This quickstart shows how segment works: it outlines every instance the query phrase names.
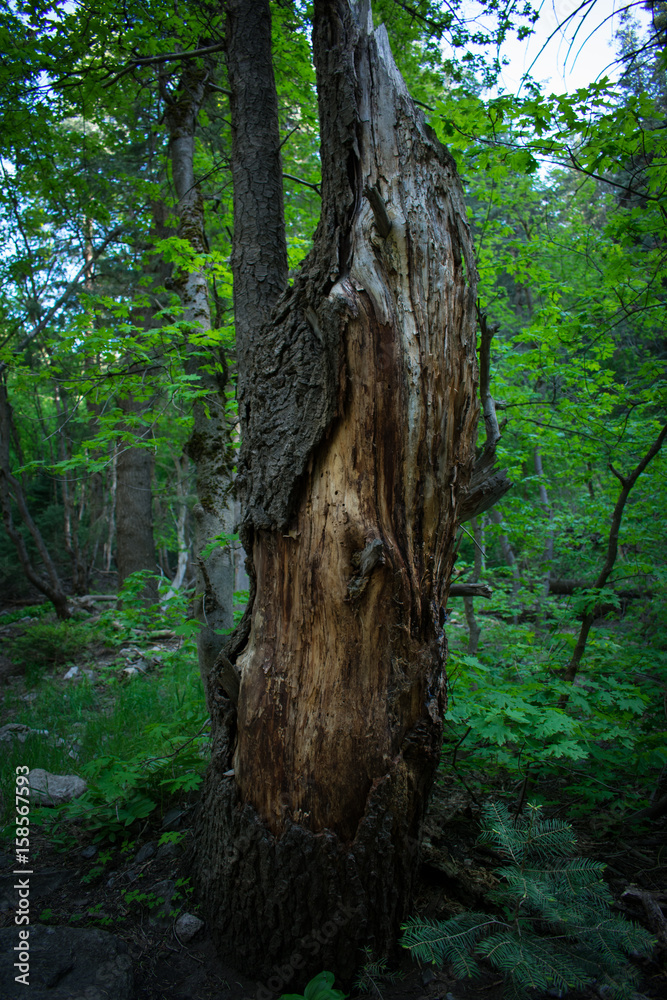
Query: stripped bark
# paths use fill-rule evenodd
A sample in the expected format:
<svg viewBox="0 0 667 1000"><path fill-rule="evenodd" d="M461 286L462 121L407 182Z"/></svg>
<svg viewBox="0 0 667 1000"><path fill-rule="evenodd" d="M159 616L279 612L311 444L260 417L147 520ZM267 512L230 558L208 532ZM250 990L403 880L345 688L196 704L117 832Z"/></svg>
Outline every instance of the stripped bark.
<svg viewBox="0 0 667 1000"><path fill-rule="evenodd" d="M312 251L266 326L239 329L239 402L243 439L238 480L243 508L243 538L257 577L249 636L235 639L219 659L218 709L213 720L214 756L206 781L197 848L197 882L214 938L242 967L264 975L279 960L299 950L304 977L325 966L344 978L353 974L365 943L380 955L391 950L409 902L416 871L421 822L439 755L446 698L444 675L446 644L441 617L452 567L460 501L471 478L477 419L474 305L476 270L461 189L453 160L416 109L394 64L384 28L373 29L367 4L359 23L347 3L318 0L313 35L320 111L323 207ZM247 314L241 309L243 281L278 279L281 268L257 265L264 248L273 247L279 220L256 231L255 203L243 206L249 190L235 192L235 238L249 241L234 252L237 325ZM267 37L268 3L230 3L230 18L264 9L263 34ZM230 668L241 678L236 719L228 680ZM251 73L266 83L269 67L256 57ZM246 44L259 33L248 23L243 25ZM318 931L317 955L303 942ZM230 84L238 93L230 47ZM272 171L259 157L260 180Z"/></svg>
<svg viewBox="0 0 667 1000"><path fill-rule="evenodd" d="M194 614L203 626L198 635L198 653L200 669L208 691L207 681L223 643L222 630L228 630L233 624L234 559L231 542L223 540L233 535L234 521L231 493L233 457L225 410L226 362L221 352L217 357L209 346L197 346L197 338L211 331L212 326L207 277L203 267L181 269L172 282L180 297L186 329L186 373L196 377L196 387L205 391L205 397L195 402L193 409L193 429L186 447L187 455L195 462L197 502L193 510L195 527L194 554L196 592ZM207 95L211 66L210 57L200 63L192 60L185 63L176 93L162 89L166 104L166 120L169 131L173 182L177 194L178 236L187 241L195 254L205 254L208 250L205 231L203 198L194 171L195 141L198 115Z"/></svg>
<svg viewBox="0 0 667 1000"><path fill-rule="evenodd" d="M487 599L491 598L493 593L492 589L488 584L480 583L462 583L460 584L451 584L449 590L449 597L479 597Z"/></svg>

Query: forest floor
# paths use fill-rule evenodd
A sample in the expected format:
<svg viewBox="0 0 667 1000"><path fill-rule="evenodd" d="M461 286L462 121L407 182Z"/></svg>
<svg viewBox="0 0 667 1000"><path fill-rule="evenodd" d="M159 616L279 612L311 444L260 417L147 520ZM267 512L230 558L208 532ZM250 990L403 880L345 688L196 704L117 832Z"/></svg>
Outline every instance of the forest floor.
<svg viewBox="0 0 667 1000"><path fill-rule="evenodd" d="M31 922L56 927L98 927L122 939L131 958L134 976L134 1000L247 1000L273 993L270 983L241 976L233 969L233 956L218 957L205 925L190 941L182 941L175 927L179 912L199 912L189 884L188 861L192 822L196 807L196 792L188 792L132 826L132 839L110 844L94 840L83 823L74 823L60 843L43 829L32 830ZM490 853L477 844L479 808L452 772L443 774L435 790L425 830L422 866L413 911L428 918L443 919L465 909L484 909L486 894L495 883ZM616 909L652 930L648 906L667 904L667 822L663 818L637 830L610 828L608 836L590 835L585 822L577 825L580 854L606 863L605 876L614 897ZM367 994L382 1000L500 1000L503 993L502 977L490 970L476 980L457 980L445 970L418 969L405 952L398 969L402 976L396 983L366 979ZM5 672L0 681L0 727L16 721L16 705L34 695L22 669L4 660ZM667 1000L666 939L652 960L637 960L641 974L640 995L651 1000ZM0 843L0 929L14 926L14 904L11 894L14 865L9 839ZM63 666L42 677L40 683L63 687ZM149 904L173 894L169 916ZM159 843L166 830L183 834L179 843ZM279 992L302 990L304 983L286 981ZM594 990L568 994L572 999L600 997ZM90 664L90 648L79 664L81 677ZM179 644L170 637L162 637L165 648ZM543 998L534 993L535 1000L560 996L553 990ZM353 987L352 996L363 994Z"/></svg>

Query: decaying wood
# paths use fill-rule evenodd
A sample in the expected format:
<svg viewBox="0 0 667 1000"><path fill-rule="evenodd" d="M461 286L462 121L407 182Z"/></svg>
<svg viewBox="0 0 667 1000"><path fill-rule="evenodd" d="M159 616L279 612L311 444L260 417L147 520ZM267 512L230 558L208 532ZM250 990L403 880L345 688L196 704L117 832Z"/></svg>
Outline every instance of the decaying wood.
<svg viewBox="0 0 667 1000"><path fill-rule="evenodd" d="M302 975L328 967L342 976L352 975L365 942L381 955L393 947L415 878L421 820L439 756L446 697L444 671L446 643L440 619L452 568L460 505L472 472L476 431L475 264L462 194L453 160L415 107L392 58L385 28L373 29L368 6L358 22L348 3L317 0L313 31L322 139L322 214L311 253L267 324L240 356L242 444L238 482L243 508L241 534L257 580L246 645L237 636L223 652L241 676L236 719L224 683L220 705L227 721L213 720L213 762L206 781L197 854L199 888L215 940L242 966L259 974L295 951L303 958ZM315 955L304 949L303 938L329 924Z"/></svg>
<svg viewBox="0 0 667 1000"><path fill-rule="evenodd" d="M481 583L462 583L460 584L451 584L449 591L449 597L472 597L491 598L493 591L489 585Z"/></svg>
<svg viewBox="0 0 667 1000"><path fill-rule="evenodd" d="M578 579L550 579L549 584L549 593L561 596L572 596L578 590L591 590L596 586L595 582ZM620 588L614 585L610 585L610 589L622 600L629 600L652 596L653 590L649 587Z"/></svg>
<svg viewBox="0 0 667 1000"><path fill-rule="evenodd" d="M455 164L414 107L392 59L384 27L368 34L322 3L315 35L323 142L323 213L313 254L276 310L277 316L252 360L253 395L240 464L245 503L244 530L251 534L257 585L249 647L237 661L242 673L235 768L240 790L275 834L282 830L286 814L314 830L329 829L353 839L375 779L405 766L394 761L407 734L417 725L426 725L424 754L434 754L440 727L444 642L434 609L442 605L450 572L458 497L470 474L470 442L475 429L473 301L475 268ZM378 540L384 562L352 589L363 601L349 600L355 555ZM379 231L368 190L380 191L392 228L386 238Z"/></svg>
<svg viewBox="0 0 667 1000"><path fill-rule="evenodd" d="M632 899L637 900L643 907L645 918L651 930L658 939L661 949L667 948L667 920L662 912L661 901L667 899L667 895L663 892L655 892L640 889L635 886L630 886L622 893L621 900Z"/></svg>

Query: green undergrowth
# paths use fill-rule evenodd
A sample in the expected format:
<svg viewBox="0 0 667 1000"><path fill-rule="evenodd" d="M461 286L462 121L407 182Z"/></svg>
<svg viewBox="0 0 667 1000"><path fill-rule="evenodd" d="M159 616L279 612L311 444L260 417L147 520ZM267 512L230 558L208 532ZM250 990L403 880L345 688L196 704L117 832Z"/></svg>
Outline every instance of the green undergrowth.
<svg viewBox="0 0 667 1000"><path fill-rule="evenodd" d="M348 995L334 987L335 978L332 972L323 971L311 979L306 986L303 994L283 994L279 1000L346 1000Z"/></svg>
<svg viewBox="0 0 667 1000"><path fill-rule="evenodd" d="M22 742L4 743L0 766L1 822L4 835L13 837L12 810L16 767L43 768L56 774L77 774L85 779L89 788L83 796L57 808L31 807L31 823L42 827L54 843L67 847L71 842L72 821L97 841L121 841L135 824L199 787L209 755L207 715L194 637L176 638L174 629L187 617L189 595L180 595L166 608L145 609L132 595L142 581L134 579L124 593L123 610L111 609L89 620L57 623L58 629L77 637L79 675L74 680L63 680L66 664L43 669L38 676L26 677L27 691L15 686L4 699L2 722L22 723L34 731ZM123 671L128 662L120 653L130 645L145 658L146 670L130 676ZM43 624L42 618L25 631L20 649L27 650Z"/></svg>
<svg viewBox="0 0 667 1000"><path fill-rule="evenodd" d="M645 806L667 761L663 702L667 671L667 628L658 628L651 650L647 651L645 613L659 613L638 603L623 613L617 609L595 623L574 685L561 676L575 646L587 594L568 599L549 598L540 619L526 614L514 623L510 596L501 578L493 580L494 596L490 601L475 601L475 612L482 629L477 655L467 654L468 631L462 605L453 601L448 625L449 655L448 664L449 696L441 772L457 777L474 795L497 794L499 789L512 790L517 801L528 793L534 800L553 805L567 800L569 817L586 819L603 834L622 817Z"/></svg>
<svg viewBox="0 0 667 1000"><path fill-rule="evenodd" d="M602 876L605 865L590 859L576 856L576 839L572 826L560 820L542 818L539 806L529 805L524 816L512 816L502 803L492 803L483 807L481 841L503 860L496 872L497 887L487 895L492 912L463 912L443 922L415 917L404 923L401 943L418 961L439 965L450 964L456 977L478 977L482 961L504 975L506 1000L521 1000L537 990L563 995L573 988L582 989L595 984L601 995L620 1000L631 1000L639 977L627 956L650 956L655 941L647 931L612 912L612 896Z"/></svg>

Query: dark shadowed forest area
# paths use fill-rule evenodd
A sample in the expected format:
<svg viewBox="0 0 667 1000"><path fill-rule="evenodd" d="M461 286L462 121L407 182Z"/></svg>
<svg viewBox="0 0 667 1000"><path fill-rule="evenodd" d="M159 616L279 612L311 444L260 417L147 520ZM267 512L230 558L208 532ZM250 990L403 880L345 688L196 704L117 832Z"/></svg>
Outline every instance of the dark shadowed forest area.
<svg viewBox="0 0 667 1000"><path fill-rule="evenodd" d="M665 1000L667 996L667 331L667 3L488 0L142 0L0 0L0 997L4 1000L480 1000Z"/></svg>

